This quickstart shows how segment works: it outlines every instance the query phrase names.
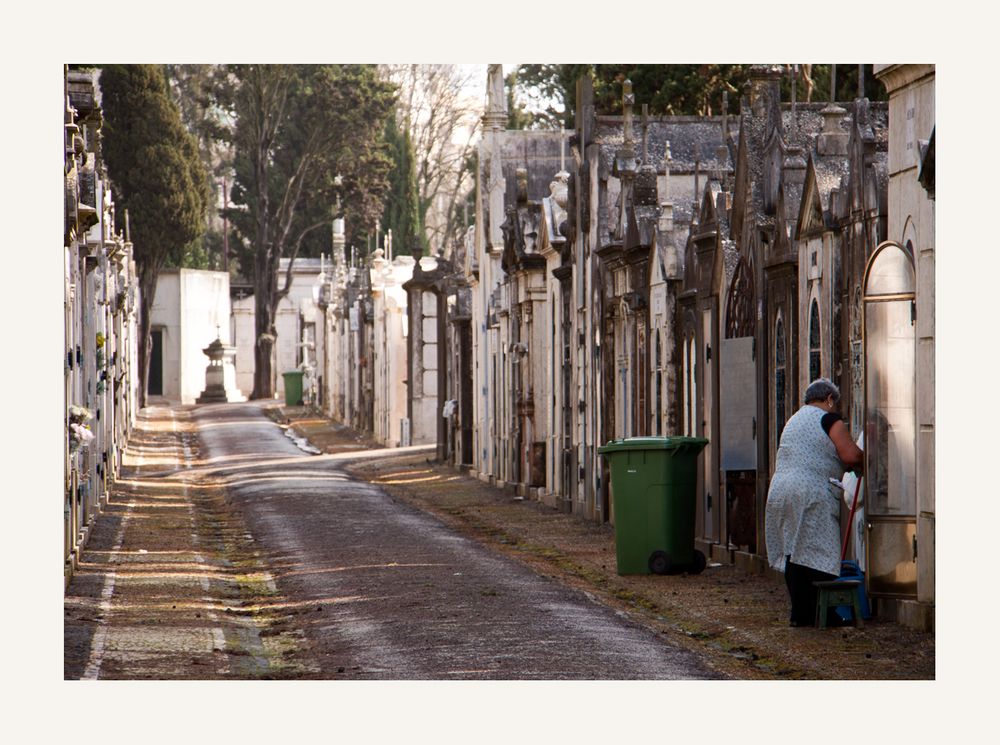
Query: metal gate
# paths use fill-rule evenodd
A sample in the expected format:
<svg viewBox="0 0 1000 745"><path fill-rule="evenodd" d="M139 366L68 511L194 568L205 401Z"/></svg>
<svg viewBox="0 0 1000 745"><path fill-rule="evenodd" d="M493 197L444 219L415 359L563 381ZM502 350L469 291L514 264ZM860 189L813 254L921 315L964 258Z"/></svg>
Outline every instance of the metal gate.
<svg viewBox="0 0 1000 745"><path fill-rule="evenodd" d="M726 486L727 540L730 544L746 547L751 553L756 551L757 398L755 325L754 320L755 294L751 267L742 256L737 264L727 298L725 326L725 337L720 346L720 434L721 466Z"/></svg>

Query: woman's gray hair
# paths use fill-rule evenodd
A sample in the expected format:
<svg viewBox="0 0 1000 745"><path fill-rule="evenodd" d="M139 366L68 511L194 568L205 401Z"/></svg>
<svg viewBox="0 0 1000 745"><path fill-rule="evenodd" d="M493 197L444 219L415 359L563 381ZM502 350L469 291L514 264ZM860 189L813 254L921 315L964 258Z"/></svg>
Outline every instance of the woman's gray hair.
<svg viewBox="0 0 1000 745"><path fill-rule="evenodd" d="M836 404L840 399L840 392L838 387L828 379L824 378L820 378L813 381L808 387L805 392L804 401L807 404L816 401L823 401L832 395Z"/></svg>

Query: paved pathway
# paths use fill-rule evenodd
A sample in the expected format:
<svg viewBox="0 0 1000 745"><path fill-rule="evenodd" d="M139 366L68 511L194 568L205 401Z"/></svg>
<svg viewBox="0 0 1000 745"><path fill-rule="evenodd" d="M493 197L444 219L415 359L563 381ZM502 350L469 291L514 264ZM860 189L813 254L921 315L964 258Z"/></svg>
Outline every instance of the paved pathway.
<svg viewBox="0 0 1000 745"><path fill-rule="evenodd" d="M719 677L690 652L670 646L661 637L591 599L449 530L437 519L388 497L380 488L348 478L342 467L351 458L380 456L378 452L311 455L300 449L255 403L156 412L161 423L181 416L191 429L164 457L188 463L186 470L163 464L164 472L131 485L141 493L117 505L111 518L126 526L120 546L113 529L97 544L116 572L97 572L104 583L92 598L99 623L78 638L67 628L67 676L134 677L136 662L149 677L303 677L377 679L665 679ZM195 547L182 556L160 554L165 571L139 573L160 602L134 607L118 597L137 592L126 578L140 563L128 524L156 509L168 510ZM179 625L165 624L164 596L185 595L202 604L204 615ZM211 559L198 552L210 523L198 518L199 499L225 523L213 529ZM71 638L79 651L87 646L86 665L69 663ZM180 663L185 655L206 661L195 670ZM71 586L66 609L78 607L79 591Z"/></svg>

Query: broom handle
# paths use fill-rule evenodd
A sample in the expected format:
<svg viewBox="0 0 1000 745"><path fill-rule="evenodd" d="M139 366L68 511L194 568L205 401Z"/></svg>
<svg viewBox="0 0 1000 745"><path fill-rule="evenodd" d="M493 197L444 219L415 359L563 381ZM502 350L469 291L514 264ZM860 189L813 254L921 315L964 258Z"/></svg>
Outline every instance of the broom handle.
<svg viewBox="0 0 1000 745"><path fill-rule="evenodd" d="M853 520L857 504L862 479L860 476L857 480L856 488L852 502L848 524L843 544L841 558L841 563L845 560L853 525Z"/></svg>

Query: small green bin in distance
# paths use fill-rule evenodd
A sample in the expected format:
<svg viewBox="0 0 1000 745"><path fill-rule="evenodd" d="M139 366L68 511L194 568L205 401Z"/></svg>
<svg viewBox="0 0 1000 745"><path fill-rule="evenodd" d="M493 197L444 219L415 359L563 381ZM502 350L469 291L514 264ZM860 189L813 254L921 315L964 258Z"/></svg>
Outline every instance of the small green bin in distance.
<svg viewBox="0 0 1000 745"><path fill-rule="evenodd" d="M705 565L705 556L694 549L697 471L697 457L709 441L703 438L681 437L635 437L612 441L598 448L598 452L609 459L615 523L617 571L619 575L656 573L663 574L681 571L701 572Z"/></svg>
<svg viewBox="0 0 1000 745"><path fill-rule="evenodd" d="M299 370L283 372L285 403L289 406L301 405L303 400L303 372Z"/></svg>

